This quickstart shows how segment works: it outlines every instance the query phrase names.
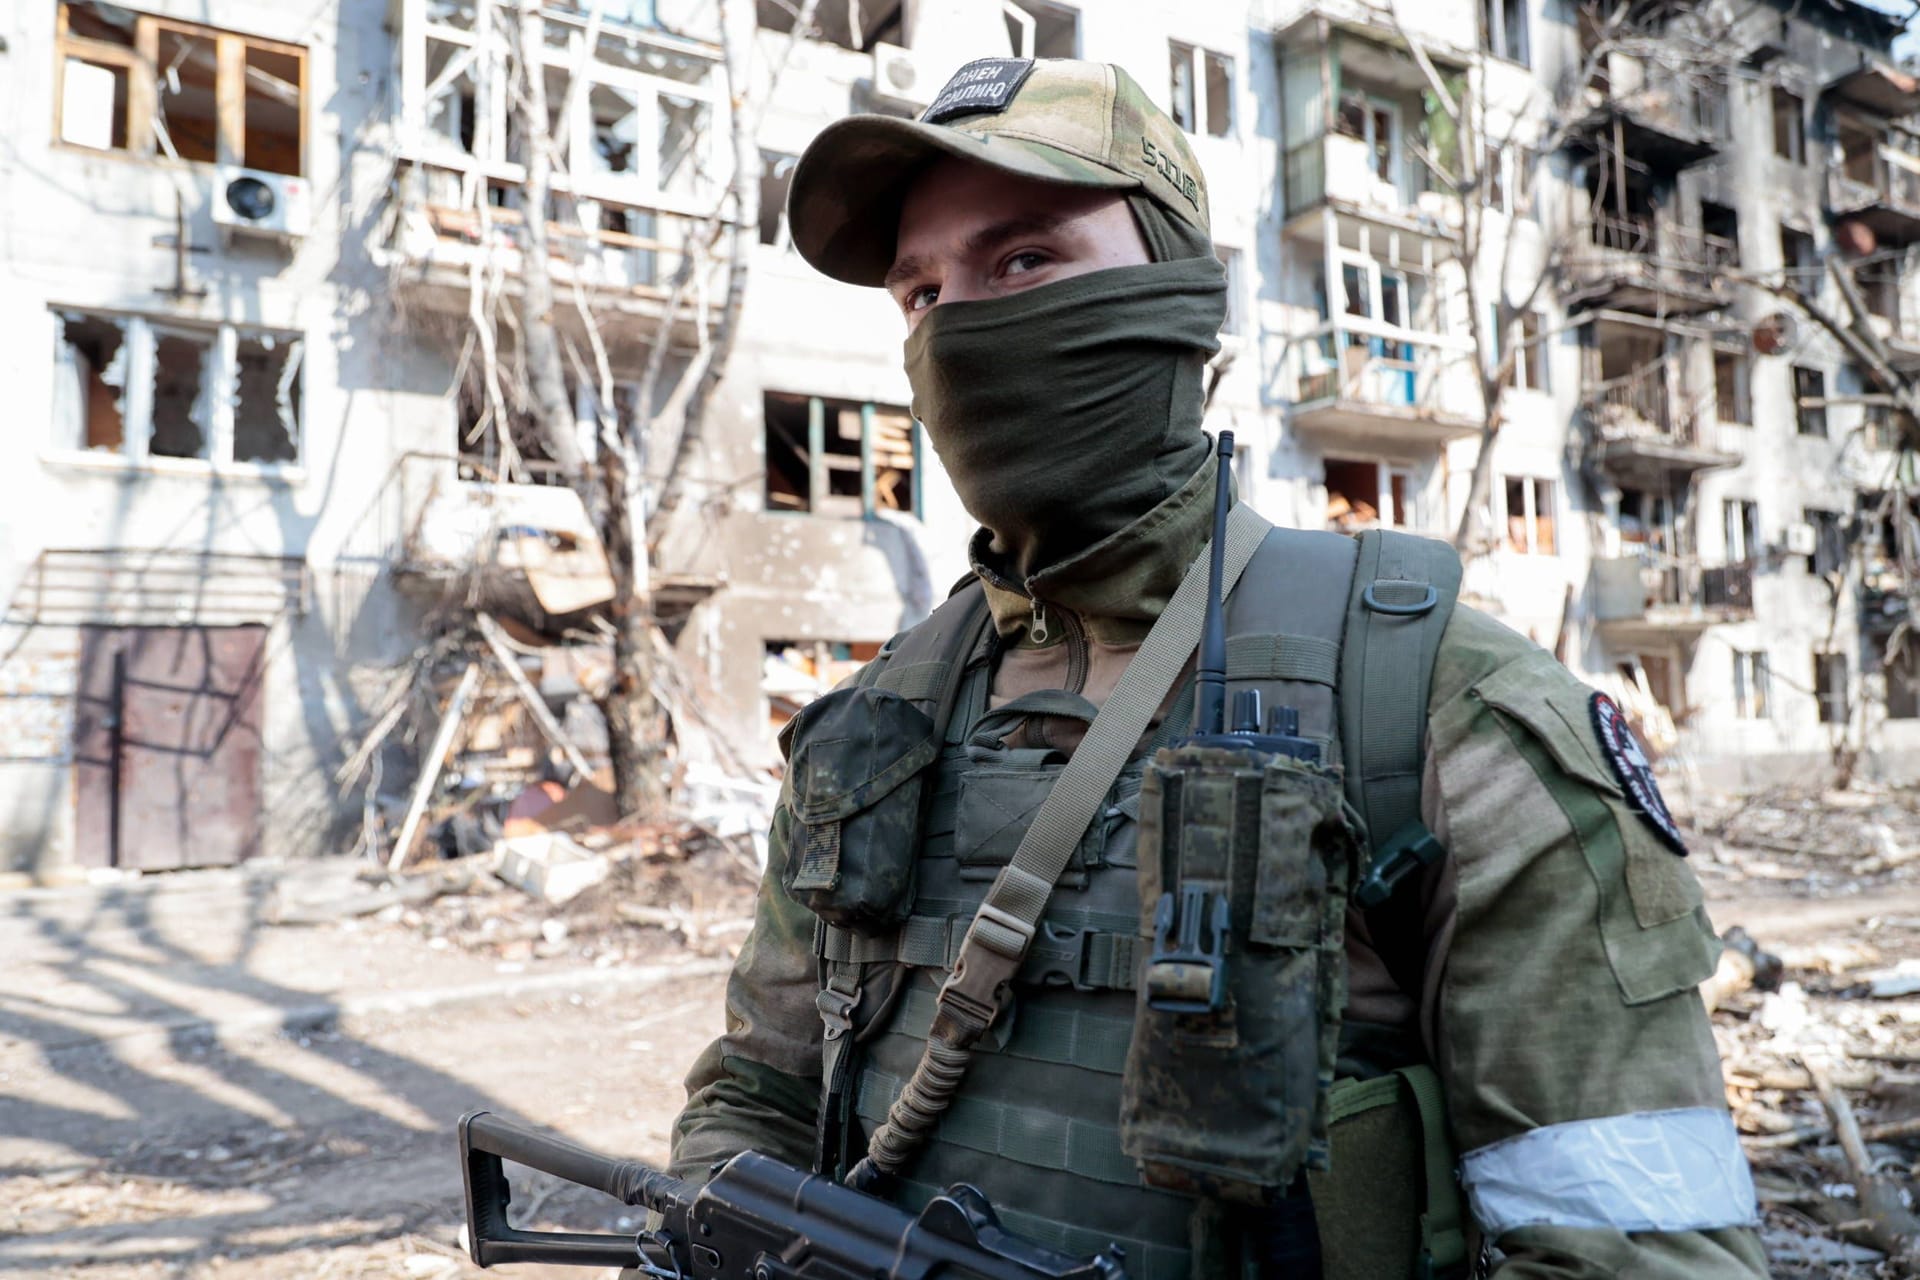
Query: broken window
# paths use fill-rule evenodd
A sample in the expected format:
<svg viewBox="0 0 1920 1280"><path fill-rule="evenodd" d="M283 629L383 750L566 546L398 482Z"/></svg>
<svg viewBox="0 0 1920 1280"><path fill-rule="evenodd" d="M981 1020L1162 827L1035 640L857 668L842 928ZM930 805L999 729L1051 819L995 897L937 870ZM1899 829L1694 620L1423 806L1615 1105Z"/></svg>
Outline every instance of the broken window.
<svg viewBox="0 0 1920 1280"><path fill-rule="evenodd" d="M1868 311L1897 327L1900 321L1900 303L1901 281L1898 259L1865 261L1854 268L1854 279Z"/></svg>
<svg viewBox="0 0 1920 1280"><path fill-rule="evenodd" d="M1041 58L1079 58L1079 15L1076 9L1037 0L1011 0L1004 6L1011 49L1015 56Z"/></svg>
<svg viewBox="0 0 1920 1280"><path fill-rule="evenodd" d="M1717 349L1713 352L1715 383L1716 413L1722 423L1747 425L1752 421L1750 393L1749 389L1750 357L1743 348Z"/></svg>
<svg viewBox="0 0 1920 1280"><path fill-rule="evenodd" d="M1554 490L1553 481L1535 477L1508 477L1504 485L1507 534L1506 545L1511 551L1532 555L1550 555L1556 553Z"/></svg>
<svg viewBox="0 0 1920 1280"><path fill-rule="evenodd" d="M1805 521L1812 529L1814 550L1807 558L1809 572L1821 577L1845 571L1848 549L1841 513L1806 508L1803 513Z"/></svg>
<svg viewBox="0 0 1920 1280"><path fill-rule="evenodd" d="M1230 57L1176 41L1169 41L1171 112L1176 124L1187 133L1224 137L1230 136L1233 124L1233 61Z"/></svg>
<svg viewBox="0 0 1920 1280"><path fill-rule="evenodd" d="M1737 717L1744 719L1766 719L1770 717L1770 669L1765 651L1746 651L1734 650L1733 655L1733 676L1735 711Z"/></svg>
<svg viewBox="0 0 1920 1280"><path fill-rule="evenodd" d="M761 162L759 224L759 244L786 248L790 242L786 213L787 200L793 171L797 164L797 157L790 154L761 150Z"/></svg>
<svg viewBox="0 0 1920 1280"><path fill-rule="evenodd" d="M1811 233L1783 224L1780 229L1782 264L1788 272L1804 275L1818 269L1818 261L1814 239Z"/></svg>
<svg viewBox="0 0 1920 1280"><path fill-rule="evenodd" d="M1797 165L1805 163L1805 110L1803 98L1782 86L1775 86L1772 91L1772 123L1774 151L1777 156Z"/></svg>
<svg viewBox="0 0 1920 1280"><path fill-rule="evenodd" d="M125 323L112 317L67 313L56 316L56 373L53 408L56 447L72 449L121 451L125 443L125 383L129 358Z"/></svg>
<svg viewBox="0 0 1920 1280"><path fill-rule="evenodd" d="M1731 247L1732 259L1737 261L1739 248L1738 214L1735 208L1704 200L1701 205L1701 230L1707 236L1724 242Z"/></svg>
<svg viewBox="0 0 1920 1280"><path fill-rule="evenodd" d="M72 0L60 6L57 55L61 78L56 131L61 140L84 146L235 165L294 175L303 172L306 52L304 48L129 11L117 5ZM132 92L136 86L152 85L151 92Z"/></svg>
<svg viewBox="0 0 1920 1280"><path fill-rule="evenodd" d="M1802 435L1825 437L1828 433L1824 371L1794 365L1792 372L1795 400L1797 432Z"/></svg>
<svg viewBox="0 0 1920 1280"><path fill-rule="evenodd" d="M288 463L298 461L300 445L301 342L297 336L230 327L195 329L134 316L107 316L57 310L53 369L53 441L56 448L118 453L133 461L152 456L223 463Z"/></svg>
<svg viewBox="0 0 1920 1280"><path fill-rule="evenodd" d="M1481 48L1495 56L1524 64L1529 63L1528 34L1526 0L1481 0L1480 11Z"/></svg>
<svg viewBox="0 0 1920 1280"><path fill-rule="evenodd" d="M1726 499L1723 503L1723 528L1727 564L1734 565L1750 562L1762 555L1763 549L1756 502L1743 499Z"/></svg>
<svg viewBox="0 0 1920 1280"><path fill-rule="evenodd" d="M213 335L174 331L155 333L154 368L148 453L154 456L204 459L210 457L210 409L208 365L214 346Z"/></svg>
<svg viewBox="0 0 1920 1280"><path fill-rule="evenodd" d="M882 509L919 514L916 429L909 413L902 408L770 392L763 396L766 473L765 499L768 510L871 517Z"/></svg>
<svg viewBox="0 0 1920 1280"><path fill-rule="evenodd" d="M470 155L475 153L478 124L478 98L474 69L476 56L474 48L429 38L426 42L425 83L425 108L426 126L431 133Z"/></svg>
<svg viewBox="0 0 1920 1280"><path fill-rule="evenodd" d="M236 461L271 463L293 462L299 455L302 350L299 341L268 334L238 336L235 346L235 385L233 411L233 456Z"/></svg>
<svg viewBox="0 0 1920 1280"><path fill-rule="evenodd" d="M662 94L659 100L658 190L696 197L704 193L707 168L704 162L704 145L708 135L711 109L705 101Z"/></svg>
<svg viewBox="0 0 1920 1280"><path fill-rule="evenodd" d="M1841 653L1815 653L1814 658L1814 680L1819 722L1825 724L1843 724L1847 722L1848 702L1848 667L1846 656Z"/></svg>
<svg viewBox="0 0 1920 1280"><path fill-rule="evenodd" d="M1329 529L1341 532L1353 532L1372 527L1411 528L1416 522L1413 478L1410 472L1371 460L1348 460L1329 458L1324 463L1327 494L1326 523Z"/></svg>
<svg viewBox="0 0 1920 1280"><path fill-rule="evenodd" d="M568 479L550 453L534 413L512 386L503 386L500 395L506 421L497 424L479 364L474 360L455 397L457 472L460 479L470 481L565 486ZM579 404L578 390L569 375L566 390L570 402ZM512 461L505 456L500 442L503 432L514 453Z"/></svg>

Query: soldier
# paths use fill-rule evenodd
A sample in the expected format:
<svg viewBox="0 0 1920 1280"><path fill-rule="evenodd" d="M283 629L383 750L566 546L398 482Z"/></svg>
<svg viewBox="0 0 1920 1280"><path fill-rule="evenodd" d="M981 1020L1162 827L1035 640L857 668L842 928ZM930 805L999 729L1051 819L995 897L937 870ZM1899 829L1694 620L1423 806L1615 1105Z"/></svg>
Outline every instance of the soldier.
<svg viewBox="0 0 1920 1280"><path fill-rule="evenodd" d="M1696 988L1718 953L1678 831L1618 710L1528 641L1453 600L1460 570L1449 548L1399 535L1270 532L1228 598L1229 679L1297 709L1301 734L1346 763L1347 789L1397 892L1346 915L1339 1039L1330 1164L1257 1211L1145 1180L1119 1130L1143 955L1138 861L1142 761L1190 720L1193 663L1162 692L1134 665L1208 541L1216 462L1201 427L1205 366L1226 313L1224 275L1210 240L1206 182L1180 131L1119 68L1076 61L983 60L962 69L918 122L859 115L825 129L795 172L790 213L796 246L827 276L888 291L904 313L913 407L979 530L969 548L976 578L851 683L797 717L783 745L791 759L753 929L728 985L726 1031L696 1062L674 1136L674 1173L694 1177L747 1147L844 1177L882 1131L884 1193L912 1205L954 1180L981 1186L1013 1231L1080 1253L1120 1242L1135 1279L1229 1274L1352 1277L1464 1274L1475 1264L1504 1278L1764 1276L1751 1179L1725 1107L1715 1045ZM1009 912L992 910L1054 781L1094 747L1096 713L1126 695L1147 723L1065 861L1008 985L985 992L981 1030L950 1106L931 1106L907 1084L954 1025L961 955ZM932 1113L912 1141L900 1141L916 1107Z"/></svg>

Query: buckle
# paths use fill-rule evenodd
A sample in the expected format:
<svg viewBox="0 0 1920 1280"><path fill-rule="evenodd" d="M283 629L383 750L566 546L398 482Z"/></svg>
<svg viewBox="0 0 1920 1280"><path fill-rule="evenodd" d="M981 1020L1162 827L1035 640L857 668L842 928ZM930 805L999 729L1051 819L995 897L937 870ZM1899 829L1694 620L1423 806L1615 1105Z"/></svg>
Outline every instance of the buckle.
<svg viewBox="0 0 1920 1280"><path fill-rule="evenodd" d="M816 996L816 1007L825 1025L825 1036L829 1039L835 1039L852 1029L852 1013L859 1006L864 988L856 987L850 994L829 986L822 986Z"/></svg>
<svg viewBox="0 0 1920 1280"><path fill-rule="evenodd" d="M1164 1012L1194 1014L1218 1011L1225 1003L1225 945L1230 926L1230 908L1225 896L1200 885L1184 884L1179 887L1177 903L1174 891L1164 893L1156 907L1153 948L1143 981L1149 1008Z"/></svg>
<svg viewBox="0 0 1920 1280"><path fill-rule="evenodd" d="M1038 985L1067 986L1079 991L1103 989L1089 982L1087 976L1091 946L1097 931L1056 925L1043 920L1020 973L1021 980Z"/></svg>
<svg viewBox="0 0 1920 1280"><path fill-rule="evenodd" d="M1391 836L1368 866L1353 893L1354 901L1363 908L1379 906L1391 897L1400 883L1416 870L1428 867L1444 855L1444 849L1430 831L1417 821L1407 825Z"/></svg>

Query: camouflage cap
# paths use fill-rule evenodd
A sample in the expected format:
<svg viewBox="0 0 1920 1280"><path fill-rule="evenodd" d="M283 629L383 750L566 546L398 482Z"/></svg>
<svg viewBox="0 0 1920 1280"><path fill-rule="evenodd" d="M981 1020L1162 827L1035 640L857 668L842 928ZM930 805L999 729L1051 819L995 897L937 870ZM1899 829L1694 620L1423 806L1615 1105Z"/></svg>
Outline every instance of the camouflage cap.
<svg viewBox="0 0 1920 1280"><path fill-rule="evenodd" d="M816 137L797 164L790 192L789 221L795 245L809 263L832 278L877 287L893 263L900 207L913 181L930 161L947 154L1030 178L1079 186L1141 191L1204 234L1211 235L1205 182L1184 134L1125 71L1113 65L1076 60L989 58L969 62L956 73L917 121L867 114L836 121Z"/></svg>

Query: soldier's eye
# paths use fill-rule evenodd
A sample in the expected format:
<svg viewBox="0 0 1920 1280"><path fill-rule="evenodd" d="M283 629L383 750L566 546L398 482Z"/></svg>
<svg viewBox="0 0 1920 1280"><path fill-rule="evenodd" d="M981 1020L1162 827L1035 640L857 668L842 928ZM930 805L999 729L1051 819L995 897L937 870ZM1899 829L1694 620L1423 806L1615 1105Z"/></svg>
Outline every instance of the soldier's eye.
<svg viewBox="0 0 1920 1280"><path fill-rule="evenodd" d="M1037 251L1023 251L1010 256L1007 260L1003 269L1005 274L1021 274L1036 270L1048 261L1046 255Z"/></svg>
<svg viewBox="0 0 1920 1280"><path fill-rule="evenodd" d="M919 311L932 306L937 301L938 288L934 286L922 286L908 291L904 297L902 305L907 312Z"/></svg>

